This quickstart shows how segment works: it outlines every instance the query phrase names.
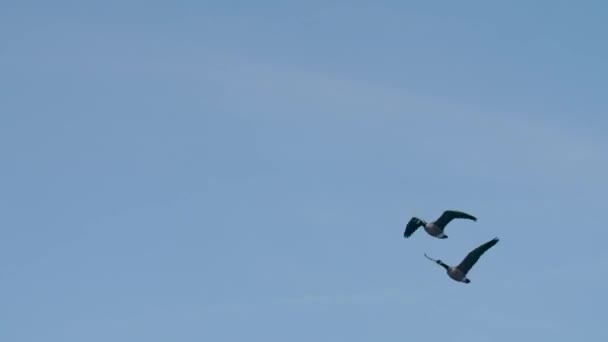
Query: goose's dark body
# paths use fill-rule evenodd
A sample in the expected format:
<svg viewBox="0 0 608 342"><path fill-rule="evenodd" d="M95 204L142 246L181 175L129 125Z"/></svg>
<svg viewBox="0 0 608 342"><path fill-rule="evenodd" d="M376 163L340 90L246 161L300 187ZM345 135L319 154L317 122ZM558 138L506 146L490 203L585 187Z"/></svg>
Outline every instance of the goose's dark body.
<svg viewBox="0 0 608 342"><path fill-rule="evenodd" d="M471 269L485 252L498 243L499 239L495 238L479 246L468 253L466 257L462 260L460 264L456 266L450 266L444 263L440 260L436 260L429 257L425 254L428 259L433 261L441 266L445 268L447 273L450 278L456 281L468 284L470 281L467 277L467 275Z"/></svg>
<svg viewBox="0 0 608 342"><path fill-rule="evenodd" d="M444 239L448 237L444 232L447 225L454 219L466 219L474 221L477 221L477 218L461 211L451 210L445 210L438 219L432 222L426 222L423 220L416 217L412 217L406 226L404 233L404 238L409 238L419 227L423 227L428 234L439 239Z"/></svg>

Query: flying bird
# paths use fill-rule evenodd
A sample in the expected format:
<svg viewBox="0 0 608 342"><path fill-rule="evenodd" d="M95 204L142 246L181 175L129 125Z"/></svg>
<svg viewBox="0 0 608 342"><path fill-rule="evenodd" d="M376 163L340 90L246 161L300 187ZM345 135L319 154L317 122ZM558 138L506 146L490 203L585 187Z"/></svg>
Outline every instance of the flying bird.
<svg viewBox="0 0 608 342"><path fill-rule="evenodd" d="M425 257L434 262L445 268L449 277L454 280L458 282L466 283L467 284L471 282L467 277L467 274L485 252L495 245L499 240L498 238L495 238L479 246L470 252L468 254L462 261L459 265L455 267L447 265L440 260L436 260L431 258L424 253Z"/></svg>
<svg viewBox="0 0 608 342"><path fill-rule="evenodd" d="M424 229L429 235L441 239L446 239L448 236L444 234L445 227L454 219L468 219L473 221L477 221L477 218L469 214L460 211L452 210L445 210L437 220L428 223L416 217L412 217L406 226L404 233L404 238L408 238L420 227L424 227Z"/></svg>

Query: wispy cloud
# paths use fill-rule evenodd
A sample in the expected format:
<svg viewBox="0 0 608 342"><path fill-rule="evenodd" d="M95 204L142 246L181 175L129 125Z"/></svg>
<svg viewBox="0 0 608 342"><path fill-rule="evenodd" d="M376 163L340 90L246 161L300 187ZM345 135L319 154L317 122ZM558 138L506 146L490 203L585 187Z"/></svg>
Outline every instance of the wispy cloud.
<svg viewBox="0 0 608 342"><path fill-rule="evenodd" d="M501 170L506 170L513 175L563 181L574 176L599 177L608 169L608 160L605 153L606 141L597 137L590 137L567 123L558 121L548 117L526 117L512 113L504 113L497 109L457 106L441 99L411 92L384 85L343 78L315 71L268 64L226 56L221 58L209 58L204 65L190 65L189 70L211 82L221 89L229 105L246 112L254 107L258 118L272 120L312 120L317 117L319 124L335 122L360 122L372 129L399 129L405 142L415 143L420 155L426 155L428 162L440 162L443 167L449 166L453 172L463 172L486 176Z"/></svg>

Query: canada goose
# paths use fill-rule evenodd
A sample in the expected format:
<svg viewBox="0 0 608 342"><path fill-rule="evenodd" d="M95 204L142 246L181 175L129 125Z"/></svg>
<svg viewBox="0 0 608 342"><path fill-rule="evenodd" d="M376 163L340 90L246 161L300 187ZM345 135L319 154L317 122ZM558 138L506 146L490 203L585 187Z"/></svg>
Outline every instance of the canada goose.
<svg viewBox="0 0 608 342"><path fill-rule="evenodd" d="M467 219L477 221L477 218L464 212L452 210L445 210L437 220L428 223L416 217L412 217L406 226L404 233L404 238L409 238L421 225L427 233L432 236L441 239L449 237L443 233L445 228L453 219Z"/></svg>
<svg viewBox="0 0 608 342"><path fill-rule="evenodd" d="M426 258L440 265L445 268L449 277L454 280L458 282L462 282L467 284L471 282L467 277L466 278L467 274L479 259L485 252L496 244L500 240L497 238L495 238L479 246L470 252L468 254L462 261L459 265L455 267L447 265L440 260L435 260L424 254Z"/></svg>

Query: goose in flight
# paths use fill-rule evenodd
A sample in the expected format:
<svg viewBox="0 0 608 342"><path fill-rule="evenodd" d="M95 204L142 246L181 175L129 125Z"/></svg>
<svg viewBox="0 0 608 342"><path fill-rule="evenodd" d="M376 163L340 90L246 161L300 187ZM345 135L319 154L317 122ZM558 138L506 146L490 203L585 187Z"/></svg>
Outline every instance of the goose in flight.
<svg viewBox="0 0 608 342"><path fill-rule="evenodd" d="M479 259L485 252L496 244L500 240L497 238L495 238L479 246L467 254L467 255L457 267L447 265L440 260L436 260L431 258L424 253L425 257L434 262L445 268L449 277L455 281L464 283L468 284L471 281L467 278L467 274Z"/></svg>
<svg viewBox="0 0 608 342"><path fill-rule="evenodd" d="M477 221L477 218L469 214L460 211L452 210L445 210L437 220L428 223L416 217L412 217L406 226L404 233L404 238L408 238L420 227L424 227L424 230L431 236L441 239L446 239L448 236L444 234L445 227L454 219L468 219L473 221Z"/></svg>

